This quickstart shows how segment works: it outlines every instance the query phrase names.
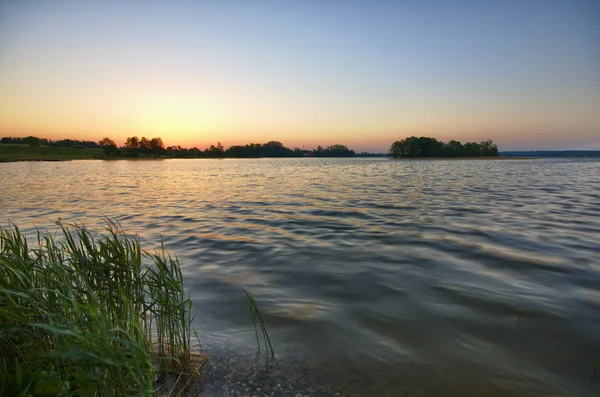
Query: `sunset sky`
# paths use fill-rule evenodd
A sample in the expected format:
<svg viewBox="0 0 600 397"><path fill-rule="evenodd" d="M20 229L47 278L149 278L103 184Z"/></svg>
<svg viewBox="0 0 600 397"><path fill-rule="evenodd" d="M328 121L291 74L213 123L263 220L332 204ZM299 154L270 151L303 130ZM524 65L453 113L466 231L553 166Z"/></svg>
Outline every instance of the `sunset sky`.
<svg viewBox="0 0 600 397"><path fill-rule="evenodd" d="M167 145L196 146L203 148L218 141L226 145L277 140L292 148L343 143L358 151L386 151L392 141L415 135L432 136L442 140L493 140L503 149L600 149L600 1L592 0L487 0L309 1L126 1L0 1L0 136L32 136L97 140L107 135L121 145L127 136L161 136Z"/></svg>

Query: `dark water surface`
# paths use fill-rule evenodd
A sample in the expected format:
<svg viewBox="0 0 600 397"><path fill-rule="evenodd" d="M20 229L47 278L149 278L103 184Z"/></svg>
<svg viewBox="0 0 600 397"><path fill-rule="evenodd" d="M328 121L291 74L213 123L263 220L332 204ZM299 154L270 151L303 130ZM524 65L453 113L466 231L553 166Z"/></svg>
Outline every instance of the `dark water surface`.
<svg viewBox="0 0 600 397"><path fill-rule="evenodd" d="M11 221L30 231L34 225L51 229L59 217L68 222L78 218L93 227L102 225L101 216L118 219L124 227L138 234L147 248L164 238L165 244L181 261L194 304L195 327L213 360L206 395L261 395L446 396L600 396L600 162L592 160L436 161L394 161L383 159L262 159L244 160L82 161L59 163L0 163L0 223ZM256 339L242 289L251 290L261 307L279 358L268 374L252 370Z"/></svg>

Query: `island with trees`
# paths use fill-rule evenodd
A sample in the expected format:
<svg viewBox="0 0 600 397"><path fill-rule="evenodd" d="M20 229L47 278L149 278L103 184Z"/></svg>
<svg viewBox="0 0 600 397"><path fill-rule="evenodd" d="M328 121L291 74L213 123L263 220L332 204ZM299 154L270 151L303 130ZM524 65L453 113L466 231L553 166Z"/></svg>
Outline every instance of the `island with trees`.
<svg viewBox="0 0 600 397"><path fill-rule="evenodd" d="M439 158L470 157L499 157L499 153L497 145L490 140L479 142L468 142L464 144L459 141L453 140L445 143L434 138L426 137L418 137L412 136L393 143L390 148L389 155L394 158Z"/></svg>

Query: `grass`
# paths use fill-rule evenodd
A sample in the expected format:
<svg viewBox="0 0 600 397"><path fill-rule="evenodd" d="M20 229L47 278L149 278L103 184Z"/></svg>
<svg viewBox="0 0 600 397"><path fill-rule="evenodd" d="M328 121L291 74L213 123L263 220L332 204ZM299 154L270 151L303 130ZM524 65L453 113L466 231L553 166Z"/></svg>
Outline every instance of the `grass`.
<svg viewBox="0 0 600 397"><path fill-rule="evenodd" d="M72 395L83 396L154 395L161 380L170 374L189 374L194 372L194 355L190 352L191 324L191 302L184 292L182 275L178 261L167 254L162 246L152 253L142 250L137 239L125 235L118 224L108 223L105 234L94 235L83 227L61 225L56 237L39 231L33 245L15 225L0 231L0 396L43 396Z"/></svg>
<svg viewBox="0 0 600 397"><path fill-rule="evenodd" d="M253 321L255 332L257 344L257 354L260 354L261 350L261 346L257 328L257 320L258 320L261 330L262 335L264 340L264 349L266 356L266 361L275 361L275 354L266 327L265 323L262 317L258 306L252 294L245 290L249 311Z"/></svg>
<svg viewBox="0 0 600 397"><path fill-rule="evenodd" d="M28 145L8 144L0 144L0 161L6 161L29 160L33 159L40 160L66 160L89 159L99 159L106 158L103 149L85 148L53 147L46 146L32 147Z"/></svg>

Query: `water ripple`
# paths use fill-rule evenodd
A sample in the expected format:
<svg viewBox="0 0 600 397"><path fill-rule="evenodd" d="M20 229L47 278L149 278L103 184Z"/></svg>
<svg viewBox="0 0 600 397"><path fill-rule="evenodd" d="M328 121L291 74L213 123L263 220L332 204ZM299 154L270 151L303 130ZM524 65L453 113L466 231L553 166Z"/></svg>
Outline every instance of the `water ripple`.
<svg viewBox="0 0 600 397"><path fill-rule="evenodd" d="M3 222L13 221L29 232L36 226L52 229L58 217L67 222L78 220L100 230L103 216L115 219L150 247L163 241L180 259L194 304L195 326L206 341L220 341L241 354L256 341L244 299L243 288L252 291L262 309L282 365L313 367L305 373L318 373L349 395L473 395L566 395L597 396L600 392L600 381L589 382L595 361L600 357L600 198L600 162L592 160L475 161L391 161L383 159L259 159L255 160L191 160L98 162L84 161L61 164L59 169L40 163L0 163L0 217Z"/></svg>

